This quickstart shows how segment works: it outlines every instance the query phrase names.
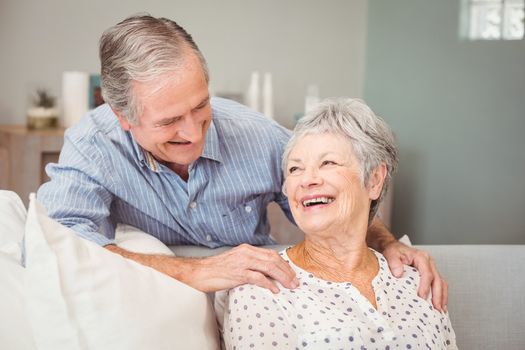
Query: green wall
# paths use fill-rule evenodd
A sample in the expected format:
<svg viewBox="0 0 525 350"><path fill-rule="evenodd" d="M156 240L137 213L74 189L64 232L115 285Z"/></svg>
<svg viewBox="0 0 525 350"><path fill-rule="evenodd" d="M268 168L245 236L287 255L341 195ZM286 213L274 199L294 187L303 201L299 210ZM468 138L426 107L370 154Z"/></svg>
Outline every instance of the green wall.
<svg viewBox="0 0 525 350"><path fill-rule="evenodd" d="M370 0L369 6L368 28L364 96L376 113L384 117L394 130L400 149L401 164L394 183L394 196L393 231L397 234L408 234L415 244L483 244L488 243L511 244L525 244L525 41L467 41L459 38L459 2L451 0L427 1L400 0L396 1Z"/></svg>

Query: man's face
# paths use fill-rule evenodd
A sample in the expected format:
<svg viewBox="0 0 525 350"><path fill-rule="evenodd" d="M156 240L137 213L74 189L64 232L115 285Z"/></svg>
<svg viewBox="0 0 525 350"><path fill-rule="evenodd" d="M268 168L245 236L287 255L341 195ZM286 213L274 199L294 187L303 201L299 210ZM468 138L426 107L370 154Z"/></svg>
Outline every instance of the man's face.
<svg viewBox="0 0 525 350"><path fill-rule="evenodd" d="M130 130L138 144L153 155L158 160L165 163L172 169L187 169L189 165L200 157L204 149L206 132L211 122L211 108L207 82L200 64L196 57L190 56L182 67L173 73L167 73L152 81L144 83L134 81L133 92L143 107L142 113L139 117L138 124L132 125L119 115L119 120L124 130Z"/></svg>

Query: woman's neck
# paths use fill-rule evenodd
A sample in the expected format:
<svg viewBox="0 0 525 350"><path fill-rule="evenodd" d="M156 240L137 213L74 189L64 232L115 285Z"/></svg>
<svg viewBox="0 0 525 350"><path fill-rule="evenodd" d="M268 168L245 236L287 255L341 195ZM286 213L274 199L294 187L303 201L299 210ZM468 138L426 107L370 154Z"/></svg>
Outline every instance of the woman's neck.
<svg viewBox="0 0 525 350"><path fill-rule="evenodd" d="M321 240L317 239L309 239L307 235L306 240L287 250L287 253L292 262L304 270L309 272L319 278L330 281L337 282L368 283L377 275L379 265L375 256L368 248L365 241L353 242L349 240L342 241L325 239Z"/></svg>
<svg viewBox="0 0 525 350"><path fill-rule="evenodd" d="M318 278L333 282L350 282L371 304L377 310L377 306L375 292L372 285L372 281L378 273L379 269L379 264L375 254L368 249L364 240L360 240L355 244L350 240L342 242L331 241L329 240L315 241L309 240L308 235L306 240L287 250L288 257L298 266L304 270L309 272Z"/></svg>

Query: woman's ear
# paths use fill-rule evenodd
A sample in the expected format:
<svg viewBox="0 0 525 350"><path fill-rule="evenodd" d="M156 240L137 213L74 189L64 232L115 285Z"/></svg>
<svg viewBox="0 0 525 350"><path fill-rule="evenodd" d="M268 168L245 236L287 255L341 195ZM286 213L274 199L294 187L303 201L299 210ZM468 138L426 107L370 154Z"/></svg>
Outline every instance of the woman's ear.
<svg viewBox="0 0 525 350"><path fill-rule="evenodd" d="M288 196L287 194L286 183L286 179L285 179L282 186L282 193L285 194L283 195L287 197Z"/></svg>
<svg viewBox="0 0 525 350"><path fill-rule="evenodd" d="M373 170L369 180L368 186L369 192L369 196L371 200L377 200L381 193L383 186L387 173L387 168L385 163L382 163Z"/></svg>

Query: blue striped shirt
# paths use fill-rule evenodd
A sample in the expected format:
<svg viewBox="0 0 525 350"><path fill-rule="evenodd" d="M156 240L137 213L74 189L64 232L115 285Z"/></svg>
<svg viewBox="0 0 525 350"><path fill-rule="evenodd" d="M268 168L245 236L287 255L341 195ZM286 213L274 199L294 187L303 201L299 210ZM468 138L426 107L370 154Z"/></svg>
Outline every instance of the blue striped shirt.
<svg viewBox="0 0 525 350"><path fill-rule="evenodd" d="M74 230L81 236L101 245L113 244L116 225L122 223L134 226L156 237L168 245L200 245L214 248L219 246L246 243L257 245L272 244L266 208L271 201L277 202L290 219L291 215L286 198L281 192L282 184L281 160L283 149L290 136L290 132L262 115L232 101L212 98L212 121L206 135L205 145L202 155L189 166L189 178L186 183L174 172L156 160L137 144L130 133L122 130L116 117L107 104L90 112L76 125L66 131L58 164L50 164L45 168L51 180L40 187L36 196L43 204L51 217Z"/></svg>

